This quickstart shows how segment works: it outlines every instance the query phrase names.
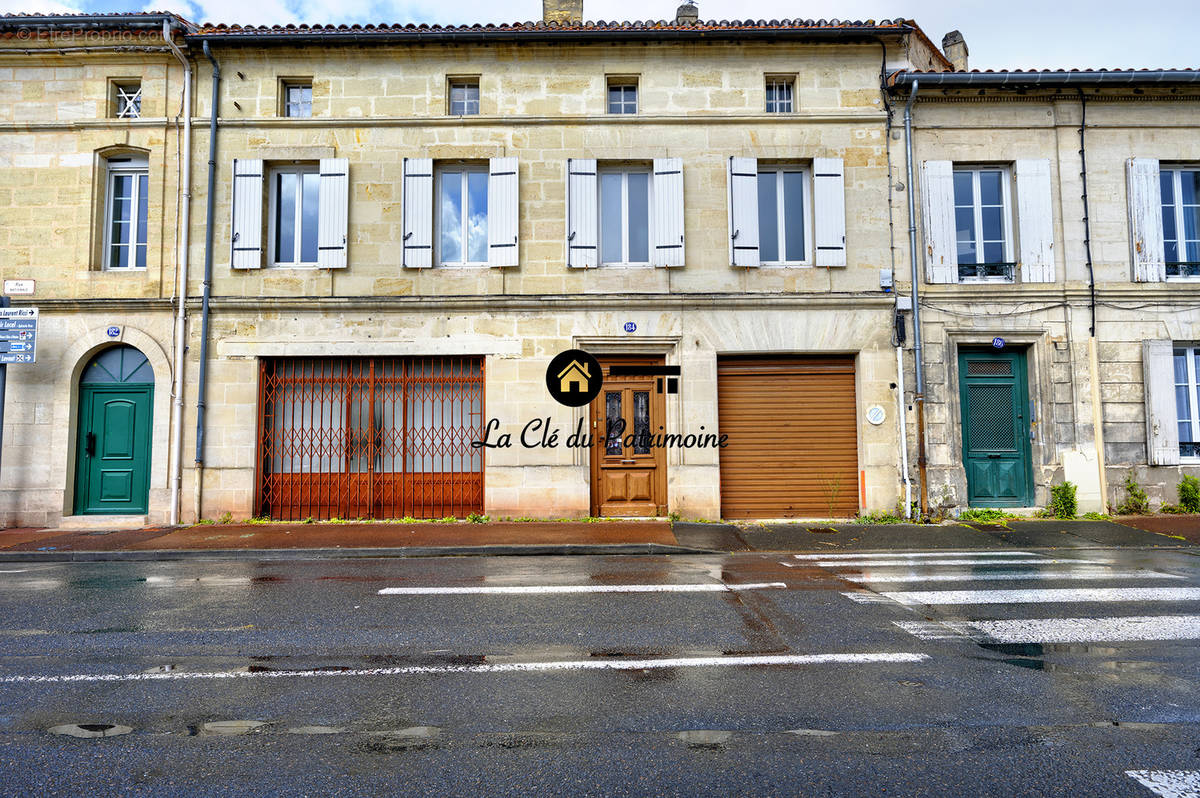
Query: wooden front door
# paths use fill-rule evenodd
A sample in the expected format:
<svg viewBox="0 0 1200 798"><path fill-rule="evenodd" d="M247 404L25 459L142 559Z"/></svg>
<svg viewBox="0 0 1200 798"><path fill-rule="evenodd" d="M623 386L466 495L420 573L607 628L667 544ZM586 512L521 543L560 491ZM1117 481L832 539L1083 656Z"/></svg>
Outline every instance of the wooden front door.
<svg viewBox="0 0 1200 798"><path fill-rule="evenodd" d="M662 359L611 359L602 361L604 381L600 395L592 402L590 412L594 443L591 450L591 511L593 516L660 516L666 514L666 472L665 449L651 438L665 434L665 394L660 390L661 376L609 376L612 363L627 365L662 365Z"/></svg>
<svg viewBox="0 0 1200 798"><path fill-rule="evenodd" d="M1028 394L1024 351L964 350L959 353L959 370L962 410L963 455L968 487L968 504L973 507L1030 506L1033 500L1030 436L1030 426L1027 416Z"/></svg>

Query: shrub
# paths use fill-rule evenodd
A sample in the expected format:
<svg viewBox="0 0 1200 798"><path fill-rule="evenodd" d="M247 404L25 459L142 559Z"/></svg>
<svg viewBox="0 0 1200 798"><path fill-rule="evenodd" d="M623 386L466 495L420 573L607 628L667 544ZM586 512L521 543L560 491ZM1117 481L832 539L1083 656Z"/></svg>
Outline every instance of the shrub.
<svg viewBox="0 0 1200 798"><path fill-rule="evenodd" d="M1124 487L1127 493L1127 499L1116 507L1116 513L1120 515L1141 515L1149 513L1149 498L1134 479L1132 473L1127 473L1124 483Z"/></svg>
<svg viewBox="0 0 1200 798"><path fill-rule="evenodd" d="M987 523L1002 522L1009 519L1018 517L1001 509L995 508L969 508L963 510L959 516L959 520Z"/></svg>
<svg viewBox="0 0 1200 798"><path fill-rule="evenodd" d="M887 511L876 511L865 514L861 514L854 519L854 523L859 524L895 524L908 523L905 519Z"/></svg>
<svg viewBox="0 0 1200 798"><path fill-rule="evenodd" d="M1190 475L1184 475L1177 487L1180 507L1184 513L1200 513L1200 479Z"/></svg>
<svg viewBox="0 0 1200 798"><path fill-rule="evenodd" d="M1076 486L1071 481L1066 481L1060 484L1051 486L1051 500L1049 509L1054 517L1060 519L1072 519L1076 517L1078 507L1076 495Z"/></svg>
<svg viewBox="0 0 1200 798"><path fill-rule="evenodd" d="M488 516L472 512L467 515L467 520L469 523L478 524L488 522Z"/></svg>

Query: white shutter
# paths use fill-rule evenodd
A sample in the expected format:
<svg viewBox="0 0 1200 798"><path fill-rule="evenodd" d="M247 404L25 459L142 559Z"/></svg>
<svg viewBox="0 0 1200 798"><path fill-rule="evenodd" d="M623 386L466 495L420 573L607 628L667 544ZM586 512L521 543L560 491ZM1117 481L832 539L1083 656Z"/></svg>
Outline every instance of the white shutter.
<svg viewBox="0 0 1200 798"><path fill-rule="evenodd" d="M590 268L598 266L598 258L597 165L595 159L567 159L568 176L567 189L567 266L573 268Z"/></svg>
<svg viewBox="0 0 1200 798"><path fill-rule="evenodd" d="M679 267L684 265L684 208L682 158L656 158L653 165L654 173L652 186L653 208L651 229L653 236L652 266L660 267Z"/></svg>
<svg viewBox="0 0 1200 798"><path fill-rule="evenodd" d="M755 267L760 265L758 194L758 174L757 159L732 157L729 162L728 193L730 248L730 261L733 266Z"/></svg>
<svg viewBox="0 0 1200 798"><path fill-rule="evenodd" d="M921 187L926 269L926 282L933 284L948 284L957 282L957 244L954 209L953 176L953 165L951 161L925 161L922 165Z"/></svg>
<svg viewBox="0 0 1200 798"><path fill-rule="evenodd" d="M813 194L815 237L815 265L819 267L846 267L844 166L842 158L813 158Z"/></svg>
<svg viewBox="0 0 1200 798"><path fill-rule="evenodd" d="M403 223L402 266L409 268L428 268L432 266L433 204L433 160L428 158L405 158L403 162L403 186L402 209Z"/></svg>
<svg viewBox="0 0 1200 798"><path fill-rule="evenodd" d="M1014 165L1017 196L1017 221L1019 240L1019 263L1022 283L1055 283L1055 267L1053 249L1054 228L1051 189L1050 163L1048 159L1031 160L1017 160Z"/></svg>
<svg viewBox="0 0 1200 798"><path fill-rule="evenodd" d="M1165 249L1163 233L1159 163L1156 159L1132 158L1127 160L1127 173L1131 253L1134 269L1134 280L1140 282L1160 282L1165 280Z"/></svg>
<svg viewBox="0 0 1200 798"><path fill-rule="evenodd" d="M236 269L261 268L263 260L262 244L264 164L262 159L234 159L233 168L232 232L231 239L231 267Z"/></svg>
<svg viewBox="0 0 1200 798"><path fill-rule="evenodd" d="M1148 459L1150 465L1179 465L1180 459L1173 354L1173 343L1169 340L1143 340L1143 355Z"/></svg>
<svg viewBox="0 0 1200 798"><path fill-rule="evenodd" d="M348 158L327 158L319 161L318 265L324 268L343 268L347 266L348 202Z"/></svg>
<svg viewBox="0 0 1200 798"><path fill-rule="evenodd" d="M518 266L518 239L519 209L518 180L518 159L514 157L496 157L489 160L488 203L488 264L493 267Z"/></svg>

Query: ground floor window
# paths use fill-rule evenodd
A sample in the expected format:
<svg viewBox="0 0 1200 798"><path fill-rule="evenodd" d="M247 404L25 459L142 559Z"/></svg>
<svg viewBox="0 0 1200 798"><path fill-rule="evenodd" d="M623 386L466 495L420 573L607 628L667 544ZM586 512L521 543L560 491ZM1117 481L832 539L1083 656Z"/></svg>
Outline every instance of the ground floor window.
<svg viewBox="0 0 1200 798"><path fill-rule="evenodd" d="M1200 347L1190 346L1179 346L1174 349L1174 375L1179 444L1181 457L1200 460L1200 387L1197 377L1200 372Z"/></svg>

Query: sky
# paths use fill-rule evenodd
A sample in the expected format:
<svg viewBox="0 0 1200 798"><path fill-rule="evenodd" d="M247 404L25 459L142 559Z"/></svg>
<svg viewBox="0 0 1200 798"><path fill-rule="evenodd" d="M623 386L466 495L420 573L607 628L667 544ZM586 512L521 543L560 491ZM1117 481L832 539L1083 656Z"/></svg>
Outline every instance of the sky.
<svg viewBox="0 0 1200 798"><path fill-rule="evenodd" d="M970 50L970 67L980 69L1057 68L1200 68L1200 53L1196 32L1200 24L1200 3L1195 0L1144 0L1137 2L1058 0L959 0L955 2L916 0L697 0L701 20L743 19L836 18L851 20L913 18L937 45L948 30L960 29ZM469 24L538 20L543 12L539 0L498 0L485 4L464 0L251 0L149 0L62 0L0 0L0 13L174 11L191 20L245 24L392 23ZM584 0L584 17L589 20L673 19L678 0Z"/></svg>

